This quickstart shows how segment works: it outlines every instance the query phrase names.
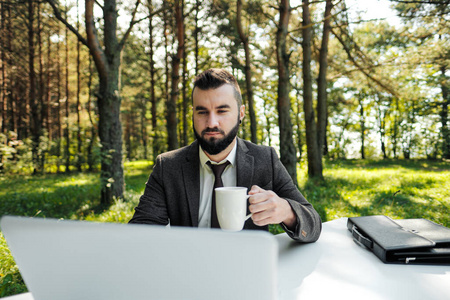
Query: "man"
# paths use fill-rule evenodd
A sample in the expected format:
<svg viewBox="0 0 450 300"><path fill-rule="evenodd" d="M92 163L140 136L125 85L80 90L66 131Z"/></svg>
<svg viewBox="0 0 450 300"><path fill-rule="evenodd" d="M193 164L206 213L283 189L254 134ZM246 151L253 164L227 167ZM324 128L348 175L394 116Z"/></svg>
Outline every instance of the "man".
<svg viewBox="0 0 450 300"><path fill-rule="evenodd" d="M226 163L221 178L224 186L243 186L249 189L248 211L254 214L246 222L243 229L257 229L268 230L268 224L280 224L291 238L300 242L315 242L321 233L321 219L312 206L301 194L277 156L273 148L254 144L236 137L246 109L242 104L241 92L237 82L231 74L221 69L209 69L196 77L192 94L193 104L193 124L196 140L190 145L158 156L144 192L130 222L135 223L199 227L214 227L215 219L212 197L215 180L212 169L218 164Z"/></svg>

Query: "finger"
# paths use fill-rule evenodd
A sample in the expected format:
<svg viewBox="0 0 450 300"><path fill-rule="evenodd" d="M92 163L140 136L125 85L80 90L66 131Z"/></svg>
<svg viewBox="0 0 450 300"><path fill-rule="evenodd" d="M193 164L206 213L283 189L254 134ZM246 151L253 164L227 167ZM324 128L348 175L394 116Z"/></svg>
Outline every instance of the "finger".
<svg viewBox="0 0 450 300"><path fill-rule="evenodd" d="M270 199L272 195L269 192L265 191L264 192L256 193L252 195L250 195L249 199L249 203L251 204L255 204L259 203L264 202Z"/></svg>
<svg viewBox="0 0 450 300"><path fill-rule="evenodd" d="M276 204L272 198L271 199L270 194L266 193L261 193L250 197L249 199L250 204L249 208L250 212L255 213L275 208Z"/></svg>
<svg viewBox="0 0 450 300"><path fill-rule="evenodd" d="M263 192L264 190L265 192L265 190L256 185L253 185L251 189L248 194L251 195L252 195Z"/></svg>
<svg viewBox="0 0 450 300"><path fill-rule="evenodd" d="M259 226L270 224L276 224L281 222L284 220L287 213L282 203L273 198L270 198L266 201L262 202L249 206L250 211L253 213L252 219L255 224Z"/></svg>
<svg viewBox="0 0 450 300"><path fill-rule="evenodd" d="M263 226L276 223L274 220L272 213L269 211L265 210L257 213L253 213L252 218L253 223L259 226Z"/></svg>

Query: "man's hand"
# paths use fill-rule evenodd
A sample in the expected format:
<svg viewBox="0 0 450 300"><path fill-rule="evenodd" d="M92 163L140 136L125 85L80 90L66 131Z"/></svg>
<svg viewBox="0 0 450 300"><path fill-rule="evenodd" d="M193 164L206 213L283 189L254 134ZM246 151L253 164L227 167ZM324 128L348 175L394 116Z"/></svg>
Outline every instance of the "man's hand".
<svg viewBox="0 0 450 300"><path fill-rule="evenodd" d="M248 194L250 195L249 200L250 205L249 208L250 212L253 213L252 218L253 222L258 226L262 226L270 224L278 224L283 222L290 229L294 228L296 221L296 217L290 205L286 200L279 197L272 191L265 190L254 184Z"/></svg>

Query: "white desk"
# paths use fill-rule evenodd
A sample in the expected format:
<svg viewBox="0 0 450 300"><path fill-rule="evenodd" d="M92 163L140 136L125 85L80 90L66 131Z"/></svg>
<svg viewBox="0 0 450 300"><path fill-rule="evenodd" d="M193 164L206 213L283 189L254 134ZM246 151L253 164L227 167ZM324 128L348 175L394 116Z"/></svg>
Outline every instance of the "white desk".
<svg viewBox="0 0 450 300"><path fill-rule="evenodd" d="M399 300L422 300L426 299L441 300L450 300L450 266L398 265L390 265L382 263L375 255L355 244L346 226L347 219L344 218L324 223L321 237L316 243L303 245L293 242L286 234L278 235L276 238L279 243L279 268L278 272L280 300L330 299ZM4 298L6 300L34 300L30 293Z"/></svg>
<svg viewBox="0 0 450 300"><path fill-rule="evenodd" d="M322 235L316 243L304 245L296 245L285 235L276 236L280 246L279 273L279 287L282 300L305 299L369 299L422 300L426 299L441 300L450 300L450 266L400 265L384 264L372 253L353 242L351 234L346 227L347 219L344 218L324 223Z"/></svg>

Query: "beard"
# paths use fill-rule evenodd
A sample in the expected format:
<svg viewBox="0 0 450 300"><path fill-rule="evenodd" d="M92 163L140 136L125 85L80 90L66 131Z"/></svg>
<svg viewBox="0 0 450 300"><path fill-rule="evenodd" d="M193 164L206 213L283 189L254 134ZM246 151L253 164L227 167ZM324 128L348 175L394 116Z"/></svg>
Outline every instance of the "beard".
<svg viewBox="0 0 450 300"><path fill-rule="evenodd" d="M240 123L238 119L237 123L226 136L222 129L216 128L207 128L202 131L201 135L198 134L194 127L194 134L200 145L204 151L211 155L215 155L218 154L227 148L233 141L237 135L239 128ZM208 132L219 132L225 136L221 139L217 139L213 137L208 140L202 137Z"/></svg>

